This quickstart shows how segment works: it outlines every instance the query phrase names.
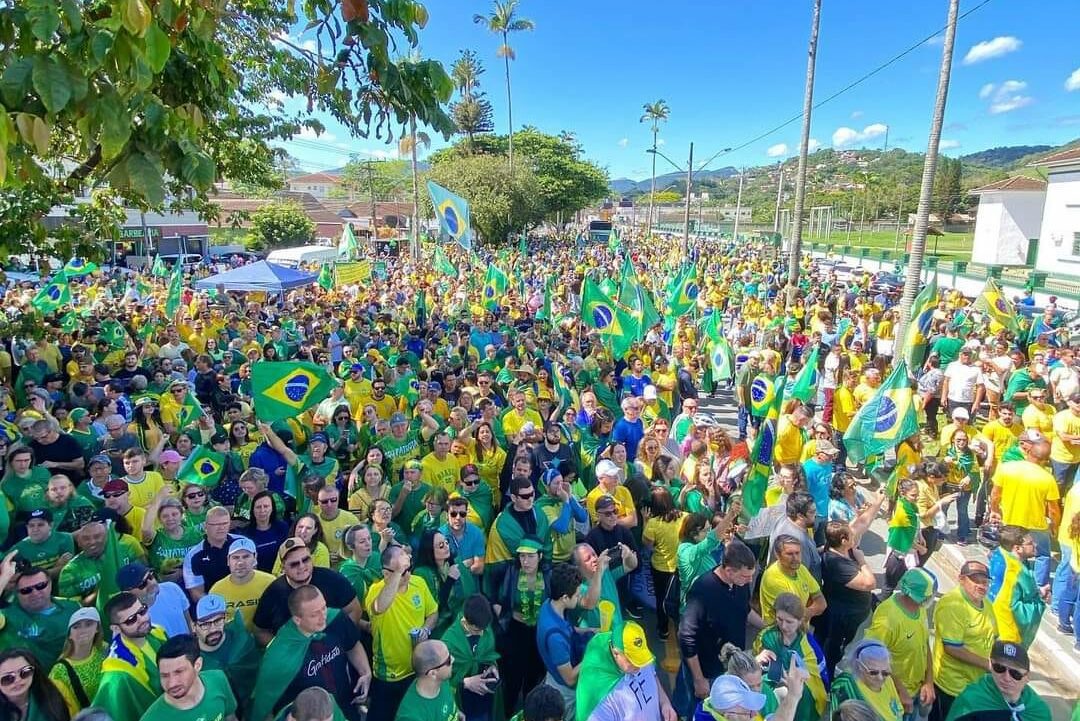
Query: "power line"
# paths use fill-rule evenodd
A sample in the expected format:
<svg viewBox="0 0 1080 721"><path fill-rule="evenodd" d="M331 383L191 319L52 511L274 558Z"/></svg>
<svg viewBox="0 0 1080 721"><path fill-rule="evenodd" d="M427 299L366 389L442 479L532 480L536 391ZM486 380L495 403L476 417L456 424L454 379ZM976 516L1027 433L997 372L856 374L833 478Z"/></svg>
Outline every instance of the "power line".
<svg viewBox="0 0 1080 721"><path fill-rule="evenodd" d="M815 110L846 93L905 57L947 29L946 25L932 33L868 72L836 92L813 105ZM733 148L729 152L736 152L749 146L781 130L791 124L802 119L804 113L800 112L782 123ZM958 22L987 5L992 0L983 0L982 2L958 16ZM711 162L712 158L705 163Z"/></svg>

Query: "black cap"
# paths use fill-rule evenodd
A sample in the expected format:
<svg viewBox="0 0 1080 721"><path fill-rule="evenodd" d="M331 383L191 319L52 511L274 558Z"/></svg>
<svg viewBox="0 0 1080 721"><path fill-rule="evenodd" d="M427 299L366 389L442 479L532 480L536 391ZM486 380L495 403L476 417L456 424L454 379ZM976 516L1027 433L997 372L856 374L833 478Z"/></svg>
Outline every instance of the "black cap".
<svg viewBox="0 0 1080 721"><path fill-rule="evenodd" d="M959 577L968 577L972 578L979 577L983 577L989 580L989 573L987 565L979 561L967 561L962 566L959 573Z"/></svg>
<svg viewBox="0 0 1080 721"><path fill-rule="evenodd" d="M990 655L990 661L1015 668L1026 672L1030 670L1030 664L1028 655L1024 647L1018 644L1000 640L994 642Z"/></svg>
<svg viewBox="0 0 1080 721"><path fill-rule="evenodd" d="M53 521L53 513L48 509L41 508L33 510L29 514L29 520L44 520L51 524Z"/></svg>

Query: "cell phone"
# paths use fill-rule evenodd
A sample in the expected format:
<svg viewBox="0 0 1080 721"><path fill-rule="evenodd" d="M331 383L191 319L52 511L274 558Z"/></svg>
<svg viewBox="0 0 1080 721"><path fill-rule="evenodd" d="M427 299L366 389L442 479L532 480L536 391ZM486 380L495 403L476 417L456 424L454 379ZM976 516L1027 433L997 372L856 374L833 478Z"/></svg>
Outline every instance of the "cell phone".
<svg viewBox="0 0 1080 721"><path fill-rule="evenodd" d="M942 494L945 495L955 493L960 493L963 489L959 485L952 483L944 483L941 487Z"/></svg>
<svg viewBox="0 0 1080 721"><path fill-rule="evenodd" d="M620 545L611 548L609 553L610 565L614 567L622 566L623 562L623 547Z"/></svg>

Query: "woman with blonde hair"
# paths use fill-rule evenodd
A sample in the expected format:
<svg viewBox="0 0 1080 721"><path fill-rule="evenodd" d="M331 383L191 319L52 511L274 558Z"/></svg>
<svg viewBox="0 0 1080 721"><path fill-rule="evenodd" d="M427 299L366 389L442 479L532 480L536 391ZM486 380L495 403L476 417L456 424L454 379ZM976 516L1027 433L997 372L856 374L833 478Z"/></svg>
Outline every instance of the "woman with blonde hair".
<svg viewBox="0 0 1080 721"><path fill-rule="evenodd" d="M92 607L84 607L74 612L68 622L68 634L59 659L49 672L49 678L56 687L64 701L71 716L90 706L97 692L101 677L101 666L109 650L103 635L98 611Z"/></svg>

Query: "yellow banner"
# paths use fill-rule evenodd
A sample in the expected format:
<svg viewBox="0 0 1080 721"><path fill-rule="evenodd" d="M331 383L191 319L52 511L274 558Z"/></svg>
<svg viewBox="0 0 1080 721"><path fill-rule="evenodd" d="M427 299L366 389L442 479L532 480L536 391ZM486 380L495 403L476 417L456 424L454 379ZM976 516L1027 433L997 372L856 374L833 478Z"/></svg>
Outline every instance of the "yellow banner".
<svg viewBox="0 0 1080 721"><path fill-rule="evenodd" d="M372 272L372 266L370 261L358 261L360 262L342 263L335 264L335 285L349 285L370 280Z"/></svg>

